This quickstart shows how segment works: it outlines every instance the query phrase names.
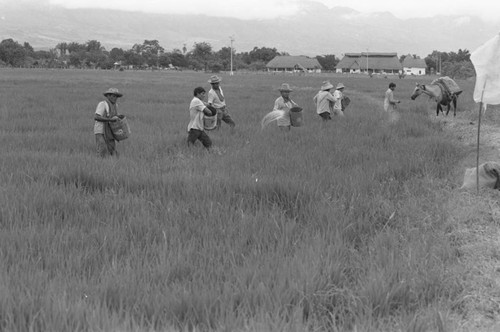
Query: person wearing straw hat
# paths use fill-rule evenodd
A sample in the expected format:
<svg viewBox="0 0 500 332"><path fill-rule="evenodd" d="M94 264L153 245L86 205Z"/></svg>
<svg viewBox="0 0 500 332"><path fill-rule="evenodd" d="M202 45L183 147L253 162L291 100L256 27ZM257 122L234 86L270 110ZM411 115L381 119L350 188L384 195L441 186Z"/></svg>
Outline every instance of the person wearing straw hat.
<svg viewBox="0 0 500 332"><path fill-rule="evenodd" d="M221 78L216 75L212 75L208 81L211 85L211 88L208 93L208 104L216 108L217 110L217 128L219 129L223 120L227 124L232 128L235 128L235 123L231 117L229 113L227 108L225 99L224 94L220 86Z"/></svg>
<svg viewBox="0 0 500 332"><path fill-rule="evenodd" d="M344 84L342 83L338 83L333 94L333 96L335 100L333 108L333 114L336 115L340 116L344 116L343 112L342 111L342 100L344 97L343 92L345 88Z"/></svg>
<svg viewBox="0 0 500 332"><path fill-rule="evenodd" d="M294 101L290 99L290 92L293 91L288 83L283 83L278 90L279 90L281 96L276 99L274 105L273 111L282 111L284 114L277 119L277 124L280 129L289 131L291 128L290 109L295 106L298 106Z"/></svg>
<svg viewBox="0 0 500 332"><path fill-rule="evenodd" d="M331 113L333 110L333 106L335 102L335 98L333 96L329 91L335 87L328 81L324 81L319 92L312 98L316 106L317 114L325 121L331 120Z"/></svg>
<svg viewBox="0 0 500 332"><path fill-rule="evenodd" d="M190 103L189 109L190 115L190 121L187 128L188 134L187 143L188 141L188 146L193 145L198 139L208 151L212 145L212 141L205 131L204 120L204 115L211 116L215 116L216 112L215 108L203 102L206 92L203 87L196 87L193 92L194 96Z"/></svg>
<svg viewBox="0 0 500 332"><path fill-rule="evenodd" d="M116 142L109 123L117 121L124 116L118 114L117 99L124 95L115 88L110 88L103 93L107 100L102 101L97 105L94 118L95 122L94 127L97 155L100 157L113 156L117 156L118 154L116 150Z"/></svg>

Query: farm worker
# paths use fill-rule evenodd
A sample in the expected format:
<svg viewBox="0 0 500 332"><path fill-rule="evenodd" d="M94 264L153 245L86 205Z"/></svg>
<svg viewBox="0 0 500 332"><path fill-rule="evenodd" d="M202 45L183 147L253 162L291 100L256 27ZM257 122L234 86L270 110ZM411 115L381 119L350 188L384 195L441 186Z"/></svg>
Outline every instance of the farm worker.
<svg viewBox="0 0 500 332"><path fill-rule="evenodd" d="M338 83L335 90L333 94L333 96L335 100L333 108L333 114L336 115L340 116L344 116L344 115L342 111L342 100L344 97L343 92L345 87L343 83Z"/></svg>
<svg viewBox="0 0 500 332"><path fill-rule="evenodd" d="M117 108L117 99L124 95L115 88L110 88L102 94L106 97L106 100L99 102L96 109L94 120L95 118L94 130L97 152L97 156L104 157L111 155L117 156L118 154L116 150L116 142L110 127L109 123L114 122L120 119Z"/></svg>
<svg viewBox="0 0 500 332"><path fill-rule="evenodd" d="M211 85L211 88L208 93L208 104L216 108L217 110L217 128L220 128L222 121L230 125L231 129L235 127L235 123L231 117L228 111L226 104L225 98L222 90L220 86L221 78L216 75L212 75L208 81Z"/></svg>
<svg viewBox="0 0 500 332"><path fill-rule="evenodd" d="M194 96L190 103L189 109L190 115L190 121L187 128L188 134L188 146L195 143L198 139L208 151L212 145L212 142L210 138L207 134L204 129L204 123L203 119L205 115L209 116L214 115L210 109L209 110L209 105L203 102L206 92L203 87L195 87L193 94Z"/></svg>
<svg viewBox="0 0 500 332"><path fill-rule="evenodd" d="M277 119L277 124L280 129L289 131L291 127L290 110L293 106L298 106L294 101L290 99L289 94L293 91L288 83L283 83L279 89L281 96L276 99L274 105L273 111L283 111L283 115Z"/></svg>
<svg viewBox="0 0 500 332"><path fill-rule="evenodd" d="M335 98L333 96L330 91L334 86L328 81L324 81L319 92L312 98L316 106L317 114L325 121L331 120L331 113L333 110L333 106L335 102Z"/></svg>
<svg viewBox="0 0 500 332"><path fill-rule="evenodd" d="M392 82L391 82L388 89L385 93L384 105L384 109L388 114L391 122L392 122L396 121L399 117L398 113L397 112L397 106L400 102L401 101L395 99L394 96L393 92L396 88L396 84Z"/></svg>

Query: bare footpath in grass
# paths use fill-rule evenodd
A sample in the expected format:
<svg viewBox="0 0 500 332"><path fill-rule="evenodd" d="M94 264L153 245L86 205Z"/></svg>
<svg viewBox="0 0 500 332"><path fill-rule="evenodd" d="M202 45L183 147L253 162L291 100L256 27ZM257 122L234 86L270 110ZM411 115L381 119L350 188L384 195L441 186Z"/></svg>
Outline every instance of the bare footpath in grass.
<svg viewBox="0 0 500 332"><path fill-rule="evenodd" d="M467 152L466 158L458 165L456 172L457 185L452 191L448 205L449 217L454 227L450 232L450 237L455 246L461 261L465 266L467 272L463 277L465 290L464 295L456 304L455 312L458 316L455 331L476 331L481 332L500 331L500 191L488 189L468 191L461 191L457 189L462 185L463 177L466 168L476 167L478 124L478 104L475 109L457 114L457 118L445 117L434 118L435 121L441 122L444 128L456 139L462 142ZM500 116L498 107L489 106L482 119L480 134L479 164L489 161L500 162Z"/></svg>

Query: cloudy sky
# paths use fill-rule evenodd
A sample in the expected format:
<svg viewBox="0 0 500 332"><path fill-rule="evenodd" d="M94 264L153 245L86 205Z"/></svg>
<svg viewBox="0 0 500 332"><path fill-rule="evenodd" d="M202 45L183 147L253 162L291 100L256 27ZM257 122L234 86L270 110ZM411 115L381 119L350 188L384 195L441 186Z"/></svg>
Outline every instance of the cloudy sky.
<svg viewBox="0 0 500 332"><path fill-rule="evenodd" d="M128 10L138 10L148 12L154 12L184 14L206 14L212 16L234 17L243 19L268 18L292 14L299 10L301 5L308 0L192 0L67 0L45 0L52 4L56 4L72 8L82 8L89 7L110 9L117 8ZM473 1L457 0L416 0L412 1L402 0L385 0L381 1L367 0L351 0L347 1L335 0L314 0L324 4L329 7L342 6L352 8L361 12L367 12L388 11L400 18L421 17L428 17L440 14L476 15L486 20L500 22L500 0L477 0ZM17 0L1 0L14 2Z"/></svg>

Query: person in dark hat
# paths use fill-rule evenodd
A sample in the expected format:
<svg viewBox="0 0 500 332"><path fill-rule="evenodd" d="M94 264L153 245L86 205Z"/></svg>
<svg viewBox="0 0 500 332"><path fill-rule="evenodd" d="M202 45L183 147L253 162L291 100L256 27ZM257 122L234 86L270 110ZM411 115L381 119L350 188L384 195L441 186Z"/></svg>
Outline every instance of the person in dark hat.
<svg viewBox="0 0 500 332"><path fill-rule="evenodd" d="M217 128L220 128L222 121L226 123L232 128L234 128L236 124L235 123L230 115L226 105L226 101L221 86L220 88L220 83L222 79L216 75L212 75L208 81L211 85L211 88L208 93L208 104L216 108L217 110Z"/></svg>
<svg viewBox="0 0 500 332"><path fill-rule="evenodd" d="M117 121L122 117L118 114L117 99L124 95L115 88L110 88L102 94L106 97L106 100L99 102L96 109L94 118L95 122L94 127L97 155L100 157L113 156L117 156L116 146L116 142L110 127L109 123Z"/></svg>
<svg viewBox="0 0 500 332"><path fill-rule="evenodd" d="M330 92L334 87L329 81L324 81L319 92L312 98L316 106L316 110L318 115L325 121L331 120L331 113L333 109L333 106L335 102L335 98L333 96Z"/></svg>

